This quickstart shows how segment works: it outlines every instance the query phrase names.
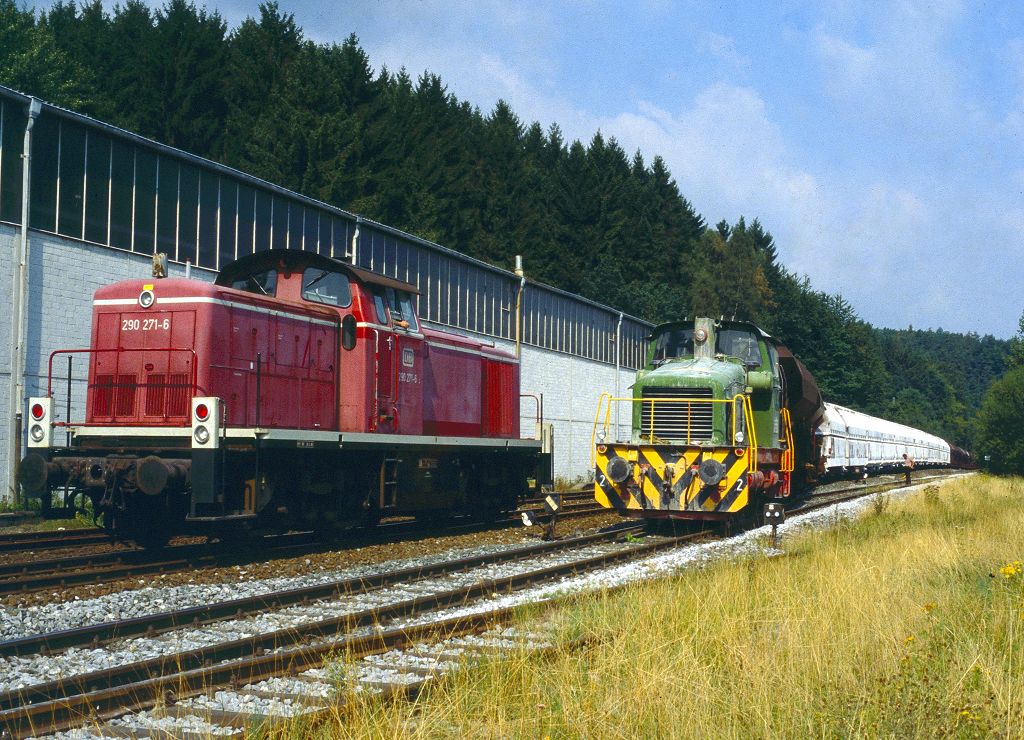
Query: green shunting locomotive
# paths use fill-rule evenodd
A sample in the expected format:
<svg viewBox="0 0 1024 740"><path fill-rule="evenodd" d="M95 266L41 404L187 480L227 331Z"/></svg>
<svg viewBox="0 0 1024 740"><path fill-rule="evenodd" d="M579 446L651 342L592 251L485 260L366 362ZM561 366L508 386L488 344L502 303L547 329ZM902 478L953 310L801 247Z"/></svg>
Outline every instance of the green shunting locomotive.
<svg viewBox="0 0 1024 740"><path fill-rule="evenodd" d="M816 475L815 431L824 413L824 405L812 376L787 348L751 323L700 318L660 325L654 329L644 368L639 371L630 398L602 396L594 426L595 498L604 506L634 517L720 520L732 518L765 501L786 498L803 489ZM624 423L617 421L627 413L632 417L627 441Z"/></svg>

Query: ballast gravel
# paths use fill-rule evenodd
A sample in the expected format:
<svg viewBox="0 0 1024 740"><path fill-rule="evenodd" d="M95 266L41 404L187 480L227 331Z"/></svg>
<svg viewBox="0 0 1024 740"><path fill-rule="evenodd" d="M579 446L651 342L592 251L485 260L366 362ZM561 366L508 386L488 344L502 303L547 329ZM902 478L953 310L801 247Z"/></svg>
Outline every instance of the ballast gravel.
<svg viewBox="0 0 1024 740"><path fill-rule="evenodd" d="M601 543L567 552L553 552L530 560L504 564L491 564L447 575L375 590L367 593L322 600L204 626L177 630L155 636L120 640L100 648L75 648L49 656L39 655L0 658L0 691L9 691L45 682L147 660L221 643L293 628L369 609L455 589L478 582L531 571L539 567L560 565L630 546ZM287 578L285 584L265 585L268 591L300 585ZM353 573L344 573L327 580L350 577ZM391 564L395 567L406 567L410 562ZM451 556L474 554L462 552Z"/></svg>
<svg viewBox="0 0 1024 740"><path fill-rule="evenodd" d="M296 576L284 576L262 579L246 579L247 568L237 568L236 575L237 581L208 584L190 584L166 587L151 585L124 592L113 593L91 599L0 609L0 641L105 622L116 621L268 593L281 590L376 574L385 571L425 564L423 555L342 569L328 570ZM521 541L514 544L494 544L448 551L426 562L441 563L465 557L503 552L523 546Z"/></svg>
<svg viewBox="0 0 1024 740"><path fill-rule="evenodd" d="M294 557L277 557L271 552L269 560L237 566L201 568L197 570L174 572L140 578L130 578L67 587L48 592L35 592L27 594L10 594L0 599L8 607L22 608L65 602L93 600L102 596L128 590L143 590L149 587L193 587L198 585L219 584L269 579L284 576L300 578L362 566L374 566L387 561L439 556L452 550L505 545L512 546L534 541L539 535L536 529L514 527L491 530L429 537L391 542L360 545L357 538L352 546L324 552L305 554ZM560 525L559 532L564 533L574 531L594 531L619 520L618 513L610 512L571 520Z"/></svg>
<svg viewBox="0 0 1024 740"><path fill-rule="evenodd" d="M287 677L273 677L255 684L247 684L244 688L248 690L257 690L263 692L271 692L283 695L287 694L300 695L313 698L332 698L336 691L332 684L324 682L305 681Z"/></svg>
<svg viewBox="0 0 1024 740"><path fill-rule="evenodd" d="M165 732L173 737L185 734L193 734L201 737L212 736L224 737L236 735L240 736L244 733L237 728L224 727L211 723L196 715L174 716L162 716L153 712L145 711L137 714L115 719L109 722L110 727L117 727L141 734L148 730L157 730Z"/></svg>
<svg viewBox="0 0 1024 740"><path fill-rule="evenodd" d="M291 717L315 711L313 707L287 699L270 698L226 691L217 691L213 697L203 695L181 702L179 706L186 707L190 710L195 709L199 713L204 709L257 716Z"/></svg>

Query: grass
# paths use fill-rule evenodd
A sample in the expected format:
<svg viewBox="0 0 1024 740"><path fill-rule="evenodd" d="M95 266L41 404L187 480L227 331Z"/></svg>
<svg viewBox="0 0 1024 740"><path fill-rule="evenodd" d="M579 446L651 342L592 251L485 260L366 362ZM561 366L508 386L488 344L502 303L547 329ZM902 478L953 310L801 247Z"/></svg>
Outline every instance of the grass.
<svg viewBox="0 0 1024 740"><path fill-rule="evenodd" d="M42 519L30 518L23 520L14 520L7 525L10 529L18 531L52 531L60 529L82 529L93 528L97 527L92 518L92 501L87 497L83 497L85 511L76 512L72 518L52 519ZM23 512L32 512L38 516L41 511L41 501L37 498L30 497L23 500L19 506L15 507L12 501L0 501L0 512L18 511ZM53 493L54 505L59 506L63 504L59 494Z"/></svg>
<svg viewBox="0 0 1024 740"><path fill-rule="evenodd" d="M565 492L578 491L588 483L583 476L570 477L566 476L555 476L552 486L552 490L556 492Z"/></svg>
<svg viewBox="0 0 1024 740"><path fill-rule="evenodd" d="M16 525L20 529L26 531L54 531L62 529L68 530L77 529L93 529L97 526L92 520L92 516L77 512L73 518L67 519L48 519L31 521L23 524Z"/></svg>
<svg viewBox="0 0 1024 740"><path fill-rule="evenodd" d="M841 521L829 531L783 539L784 556L718 563L665 580L578 598L540 617L536 612L523 624L533 629L541 618L566 641L586 639L587 648L565 649L544 660L525 653L472 666L443 680L412 703L364 700L316 726L293 725L277 732L282 736L574 738L693 737L957 737L1024 736L1024 511L1024 480L977 477L928 489L907 499L888 498L854 522Z"/></svg>

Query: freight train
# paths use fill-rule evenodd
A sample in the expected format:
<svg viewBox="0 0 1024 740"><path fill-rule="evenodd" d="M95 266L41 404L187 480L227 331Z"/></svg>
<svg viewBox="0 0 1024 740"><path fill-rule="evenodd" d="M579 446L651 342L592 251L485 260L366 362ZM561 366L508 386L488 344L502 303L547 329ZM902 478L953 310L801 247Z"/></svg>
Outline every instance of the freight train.
<svg viewBox="0 0 1024 740"><path fill-rule="evenodd" d="M459 511L488 516L514 508L536 476L541 442L520 438L518 358L487 343L420 325L415 305L417 287L328 258L297 250L269 250L245 257L223 268L214 283L185 279L126 280L99 289L94 296L90 347L53 352L47 396L29 399L28 451L17 473L23 490L48 502L56 488L72 498L85 495L112 534L148 545L159 545L178 532L233 533L250 527L324 529L376 521L383 514L430 516ZM54 421L54 363L69 355L89 362L84 422ZM55 446L55 433L69 432L70 445Z"/></svg>
<svg viewBox="0 0 1024 740"><path fill-rule="evenodd" d="M902 468L905 454L914 458L917 467L968 465L969 454L933 435L823 401L812 375L786 347L751 323L700 318L656 326L644 367L638 373L631 398L602 397L594 425L595 499L627 516L655 519L727 520L760 514L759 503L786 499L805 491L817 481L830 477L868 474ZM630 421L621 422L622 410Z"/></svg>

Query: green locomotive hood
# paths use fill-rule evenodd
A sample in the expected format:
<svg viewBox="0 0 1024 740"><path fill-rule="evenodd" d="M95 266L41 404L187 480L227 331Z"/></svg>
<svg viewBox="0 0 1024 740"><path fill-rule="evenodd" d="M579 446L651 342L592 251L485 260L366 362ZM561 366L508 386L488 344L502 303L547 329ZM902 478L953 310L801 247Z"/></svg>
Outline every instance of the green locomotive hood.
<svg viewBox="0 0 1024 740"><path fill-rule="evenodd" d="M744 391L746 372L742 365L732 362L715 359L697 358L671 361L654 369L639 371L634 388L634 397L641 397L643 389L666 388L711 388L713 393L713 398L730 398Z"/></svg>
<svg viewBox="0 0 1024 740"><path fill-rule="evenodd" d="M730 399L744 391L745 372L742 365L720 359L694 358L674 360L653 369L641 371L633 388L633 398L651 399L633 403L633 420L634 442L690 443L718 445L727 443L726 430L730 414L728 407L732 404L710 403L712 399Z"/></svg>

